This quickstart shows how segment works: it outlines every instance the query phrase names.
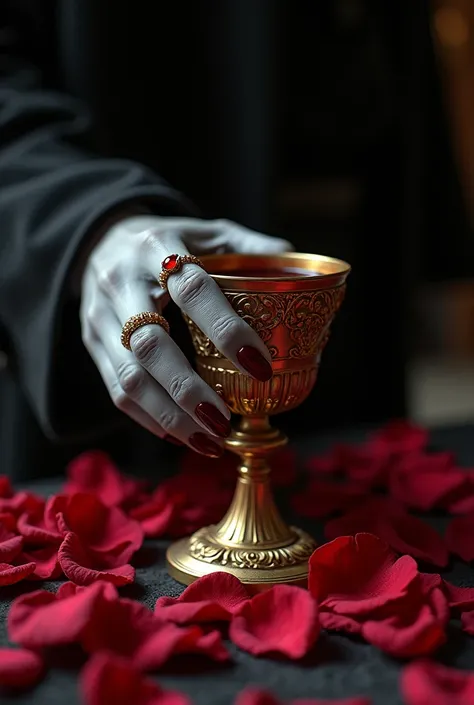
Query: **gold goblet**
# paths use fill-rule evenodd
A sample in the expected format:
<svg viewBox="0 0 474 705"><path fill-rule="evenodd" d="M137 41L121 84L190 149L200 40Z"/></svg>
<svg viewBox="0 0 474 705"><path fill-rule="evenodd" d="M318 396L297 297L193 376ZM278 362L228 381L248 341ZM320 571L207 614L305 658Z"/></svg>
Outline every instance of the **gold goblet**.
<svg viewBox="0 0 474 705"><path fill-rule="evenodd" d="M217 349L189 318L185 316L194 344L199 374L225 401L233 413L243 416L238 427L226 441L226 446L241 458L234 498L224 518L217 524L200 529L191 536L171 545L167 553L168 570L180 583L189 584L199 577L217 571L231 573L255 591L280 583L303 584L307 578L308 560L316 545L314 540L300 529L286 525L281 517L274 502L270 486L268 456L287 443L286 435L270 426L269 416L293 409L306 399L315 384L322 352L327 342L331 323L344 298L346 279L351 268L343 261L318 255L292 253L281 255L211 255L202 258L206 270L212 275L237 313L258 333L269 349L272 359L273 379L263 383L241 373Z"/></svg>

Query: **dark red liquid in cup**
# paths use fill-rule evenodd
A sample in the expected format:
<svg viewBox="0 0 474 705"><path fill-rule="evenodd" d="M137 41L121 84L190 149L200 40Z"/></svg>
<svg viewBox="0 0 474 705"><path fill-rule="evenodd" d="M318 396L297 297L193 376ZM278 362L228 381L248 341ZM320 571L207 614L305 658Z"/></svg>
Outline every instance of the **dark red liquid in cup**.
<svg viewBox="0 0 474 705"><path fill-rule="evenodd" d="M319 273L314 271L289 267L284 267L280 268L248 268L240 270L227 270L216 272L211 272L211 274L218 274L229 277L251 277L265 279L271 278L292 277L306 277L319 275Z"/></svg>

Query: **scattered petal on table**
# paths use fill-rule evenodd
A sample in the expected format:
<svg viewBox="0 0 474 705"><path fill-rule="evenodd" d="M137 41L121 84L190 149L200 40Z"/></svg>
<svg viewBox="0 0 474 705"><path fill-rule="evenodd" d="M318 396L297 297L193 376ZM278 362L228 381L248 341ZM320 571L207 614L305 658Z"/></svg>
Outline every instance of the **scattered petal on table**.
<svg viewBox="0 0 474 705"><path fill-rule="evenodd" d="M25 512L35 512L42 509L44 506L44 500L31 492L22 491L14 494L9 498L0 498L0 513L7 513L12 514L17 518Z"/></svg>
<svg viewBox="0 0 474 705"><path fill-rule="evenodd" d="M44 590L40 590L20 596L13 601L7 618L8 636L11 641L32 649L76 643L80 643L86 629L97 622L109 602L117 598L117 593L113 585L103 582L99 582L87 588L78 588L68 583L64 584L56 595Z"/></svg>
<svg viewBox="0 0 474 705"><path fill-rule="evenodd" d="M29 551L23 551L15 561L16 564L21 564L33 562L36 566L34 572L28 576L28 580L55 580L61 577L63 573L62 568L59 562L57 546L45 546L47 547Z"/></svg>
<svg viewBox="0 0 474 705"><path fill-rule="evenodd" d="M0 586L12 585L21 581L33 574L36 568L36 564L32 562L16 566L4 563L0 563Z"/></svg>
<svg viewBox="0 0 474 705"><path fill-rule="evenodd" d="M439 533L423 520L407 513L402 506L389 498L379 497L373 497L342 516L331 520L325 525L325 535L328 540L344 535L353 535L360 532L372 533L386 542L398 553L411 555L415 558L443 567L447 565L449 557L449 553L445 542Z"/></svg>
<svg viewBox="0 0 474 705"><path fill-rule="evenodd" d="M390 452L385 445L368 442L360 445L342 445L335 446L334 450L337 460L337 466L341 468L349 480L369 488L381 486L385 486L392 457Z"/></svg>
<svg viewBox="0 0 474 705"><path fill-rule="evenodd" d="M317 603L307 591L301 588L287 585L279 585L257 595L242 605L231 621L229 632L230 639L240 648L254 655L274 654L279 653L293 659L301 658L308 653L318 638L320 630Z"/></svg>
<svg viewBox="0 0 474 705"><path fill-rule="evenodd" d="M172 657L179 654L200 654L217 661L227 661L229 655L222 642L220 632L214 631L206 634L197 626L182 627L160 619L144 605L129 599L110 600L81 639L84 649L89 653L108 651L129 659L141 670L154 670L161 667Z"/></svg>
<svg viewBox="0 0 474 705"><path fill-rule="evenodd" d="M59 546L63 538L63 533L56 529L52 530L47 528L44 519L44 508L40 506L36 511L23 513L18 519L17 526L18 531L25 539L28 544L34 546L43 546L50 545Z"/></svg>
<svg viewBox="0 0 474 705"><path fill-rule="evenodd" d="M452 553L458 556L467 562L474 560L474 514L472 515L460 516L452 519L447 528L445 536L447 546Z"/></svg>
<svg viewBox="0 0 474 705"><path fill-rule="evenodd" d="M5 475L0 475L0 498L8 499L12 497L14 493L11 484L9 477Z"/></svg>
<svg viewBox="0 0 474 705"><path fill-rule="evenodd" d="M58 514L62 514L65 523L70 530L78 536L82 545L90 552L100 557L100 562L104 568L115 568L128 562L134 554L142 545L144 537L143 531L139 523L125 514L119 507L108 507L97 497L90 493L77 493L69 496L59 494L49 500L45 512L45 522L48 528L52 526L57 530Z"/></svg>
<svg viewBox="0 0 474 705"><path fill-rule="evenodd" d="M428 594L422 595L419 585L414 584L408 588L406 596L397 603L388 607L386 618L383 614L378 614L375 619L369 619L361 624L361 636L368 642L395 657L402 658L410 658L430 655L446 641L446 626L449 619L449 608L446 598L440 588L434 588Z"/></svg>
<svg viewBox="0 0 474 705"><path fill-rule="evenodd" d="M471 705L474 701L474 673L450 668L428 660L423 660L406 665L402 671L400 681L400 686L405 705Z"/></svg>
<svg viewBox="0 0 474 705"><path fill-rule="evenodd" d="M404 556L398 559L385 542L373 535L360 533L354 537L346 536L338 538L316 549L309 560L309 589L321 609L348 616L363 615L400 598L417 576L417 564L410 556Z"/></svg>
<svg viewBox="0 0 474 705"><path fill-rule="evenodd" d="M164 535L168 534L179 511L179 504L175 497L168 492L164 487L158 487L156 491L146 500L135 507L129 512L129 516L139 522L147 538L159 538Z"/></svg>
<svg viewBox="0 0 474 705"><path fill-rule="evenodd" d="M275 697L271 692L263 690L257 688L249 687L239 693L233 705L284 705L282 701ZM356 696L342 699L330 699L308 698L287 701L287 705L371 705L372 699L360 696Z"/></svg>
<svg viewBox="0 0 474 705"><path fill-rule="evenodd" d="M379 430L371 434L371 440L385 446L393 454L407 454L415 452L420 452L426 449L429 439L429 434L428 430L415 424L410 421L404 420L396 420L388 423Z"/></svg>
<svg viewBox="0 0 474 705"><path fill-rule="evenodd" d="M132 566L127 564L111 568L107 568L97 567L93 556L82 545L78 536L71 531L65 537L59 549L58 554L59 562L63 571L66 576L70 580L78 585L86 586L98 580L107 581L118 586L134 582L135 577L135 570Z"/></svg>
<svg viewBox="0 0 474 705"><path fill-rule="evenodd" d="M145 677L128 661L109 654L97 654L89 660L81 673L80 682L84 705L191 705L191 701L181 692L164 690L157 684Z"/></svg>
<svg viewBox="0 0 474 705"><path fill-rule="evenodd" d="M463 611L461 615L461 622L462 630L471 635L474 635L474 609L469 611Z"/></svg>
<svg viewBox="0 0 474 705"><path fill-rule="evenodd" d="M389 491L393 498L412 508L427 511L444 504L447 498L464 486L466 482L464 473L458 470L447 467L443 470L429 468L429 456L419 462L428 467L417 467L417 456L409 456L406 460L407 466L402 466L390 472Z"/></svg>
<svg viewBox="0 0 474 705"><path fill-rule="evenodd" d="M24 649L0 648L0 687L9 689L20 690L25 690L33 686L40 681L44 673L44 663L42 657L37 653Z"/></svg>
<svg viewBox="0 0 474 705"><path fill-rule="evenodd" d="M338 473L341 469L338 456L332 449L323 455L319 455L309 458L305 464L305 468L309 474L324 474L322 475Z"/></svg>
<svg viewBox="0 0 474 705"><path fill-rule="evenodd" d="M110 457L102 451L89 451L83 453L74 459L67 468L67 481L64 488L64 494L87 493L93 493L107 506L128 506L133 504L141 498L145 486L144 482L128 477L121 472Z"/></svg>
<svg viewBox="0 0 474 705"><path fill-rule="evenodd" d="M459 470L463 472L465 480L464 485L460 487L457 491L452 493L446 500L443 506L449 513L457 515L469 514L474 512L474 469L467 469L463 468Z"/></svg>
<svg viewBox="0 0 474 705"><path fill-rule="evenodd" d="M443 589L448 600L449 606L458 613L466 611L474 610L474 587L463 587L454 585L447 581L443 580Z"/></svg>
<svg viewBox="0 0 474 705"><path fill-rule="evenodd" d="M228 621L240 605L250 597L245 587L238 579L231 575L223 572L216 572L200 578L193 583L177 598L167 597L162 597L157 600L154 613L161 618L180 624L204 622Z"/></svg>
<svg viewBox="0 0 474 705"><path fill-rule="evenodd" d="M312 480L306 488L292 498L291 502L293 510L299 515L311 518L322 518L330 515L334 513L347 510L360 501L362 496L366 497L366 490L359 485L351 485L331 482L327 482L320 480Z"/></svg>
<svg viewBox="0 0 474 705"><path fill-rule="evenodd" d="M23 537L15 535L2 527L0 531L0 563L9 563L21 553L23 546Z"/></svg>

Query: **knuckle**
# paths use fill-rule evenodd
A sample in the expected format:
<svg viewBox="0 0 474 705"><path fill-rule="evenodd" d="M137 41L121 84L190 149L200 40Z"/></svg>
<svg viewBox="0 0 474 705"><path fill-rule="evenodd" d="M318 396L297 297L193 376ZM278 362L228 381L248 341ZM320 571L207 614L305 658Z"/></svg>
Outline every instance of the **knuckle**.
<svg viewBox="0 0 474 705"><path fill-rule="evenodd" d="M178 419L177 414L170 409L165 409L165 408L160 411L157 421L162 428L169 432L176 429L178 424Z"/></svg>
<svg viewBox="0 0 474 705"><path fill-rule="evenodd" d="M118 380L113 386L110 391L110 395L115 407L126 414L130 408L131 400L122 388Z"/></svg>
<svg viewBox="0 0 474 705"><path fill-rule="evenodd" d="M176 294L180 302L184 306L192 306L198 302L201 297L205 294L209 286L208 276L199 268L185 267L176 282Z"/></svg>
<svg viewBox="0 0 474 705"><path fill-rule="evenodd" d="M193 385L190 377L186 376L175 375L170 380L168 389L170 395L179 406L184 406L190 399L192 392Z"/></svg>
<svg viewBox="0 0 474 705"><path fill-rule="evenodd" d="M132 363L127 362L120 365L117 370L117 375L119 384L122 391L126 396L132 398L138 396L143 386L145 378L145 373L143 369Z"/></svg>
<svg viewBox="0 0 474 705"><path fill-rule="evenodd" d="M219 228L220 229L224 230L235 226L235 223L228 219L222 218L215 220L215 226Z"/></svg>
<svg viewBox="0 0 474 705"><path fill-rule="evenodd" d="M120 268L116 266L108 268L104 268L99 271L97 275L97 285L100 290L107 294L112 294L120 290L123 280L123 274Z"/></svg>
<svg viewBox="0 0 474 705"><path fill-rule="evenodd" d="M155 355L156 355L158 347L158 341L157 336L153 329L148 326L144 326L134 333L131 339L131 346L137 360L144 366L148 366Z"/></svg>
<svg viewBox="0 0 474 705"><path fill-rule="evenodd" d="M213 325L213 341L218 344L223 343L227 343L237 337L242 330L241 322L237 318L229 316L230 317L222 317L216 320Z"/></svg>
<svg viewBox="0 0 474 705"><path fill-rule="evenodd" d="M89 350L92 348L93 340L94 336L90 326L84 324L81 331L81 335L82 341L86 349Z"/></svg>

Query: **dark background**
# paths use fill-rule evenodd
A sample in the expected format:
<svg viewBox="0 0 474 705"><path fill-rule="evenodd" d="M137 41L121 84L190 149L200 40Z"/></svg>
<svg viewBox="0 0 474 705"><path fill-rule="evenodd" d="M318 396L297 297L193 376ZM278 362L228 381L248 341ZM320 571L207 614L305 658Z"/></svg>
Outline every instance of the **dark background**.
<svg viewBox="0 0 474 705"><path fill-rule="evenodd" d="M43 69L45 86L66 91L87 102L96 118L95 148L99 153L130 157L149 164L196 203L205 217L228 217L253 228L292 239L297 249L345 258L353 267L345 303L324 356L320 378L313 396L299 409L281 420L282 426L305 433L324 427L385 420L410 413L408 388L410 363L421 343L430 348L416 304L423 287L470 280L474 272L474 240L456 154L442 61L432 23L437 4L422 0L331 0L214 0L166 3L78 0L51 2L17 1L8 3L13 26L21 27L20 51ZM10 28L1 35L4 45L11 41Z"/></svg>

